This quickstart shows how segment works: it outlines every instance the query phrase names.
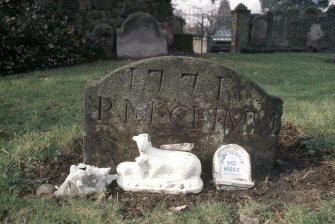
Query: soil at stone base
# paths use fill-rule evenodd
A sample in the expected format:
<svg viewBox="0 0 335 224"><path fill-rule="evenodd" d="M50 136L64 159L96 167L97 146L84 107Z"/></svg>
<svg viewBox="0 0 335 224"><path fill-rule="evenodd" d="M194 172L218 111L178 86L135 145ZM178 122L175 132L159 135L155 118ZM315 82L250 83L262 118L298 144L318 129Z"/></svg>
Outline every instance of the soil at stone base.
<svg viewBox="0 0 335 224"><path fill-rule="evenodd" d="M307 155L307 150L300 148L299 143L303 135L298 129L288 123L283 125L280 137L279 145L276 158L276 165L272 172L264 179L256 182L255 187L246 191L217 191L212 183L205 183L203 191L195 195L165 195L149 193L139 193L125 192L118 188L114 182L105 198L110 196L115 199L124 204L124 218L130 218L140 216L145 212L153 210L156 206L164 204L167 208L185 205L192 207L199 203L210 200L231 202L236 203L249 199L260 201L271 201L279 210L283 205L283 203L314 203L320 200L335 198L334 186L335 182L335 171L332 162L324 159L324 153L320 152L312 156ZM36 174L37 178L49 183L60 184L64 181L69 172L70 165L82 161L82 157L80 149L60 156L57 161L46 163L43 166L40 173ZM33 189L29 191L25 191L27 196L32 195Z"/></svg>

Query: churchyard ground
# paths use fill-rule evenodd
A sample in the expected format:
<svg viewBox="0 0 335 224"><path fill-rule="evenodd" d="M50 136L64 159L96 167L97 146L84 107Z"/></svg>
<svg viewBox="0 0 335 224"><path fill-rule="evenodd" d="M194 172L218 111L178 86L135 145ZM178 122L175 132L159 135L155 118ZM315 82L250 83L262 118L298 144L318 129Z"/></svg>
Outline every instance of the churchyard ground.
<svg viewBox="0 0 335 224"><path fill-rule="evenodd" d="M244 220L257 220L263 223L279 222L286 223L331 223L335 218L333 210L335 203L335 77L335 63L331 63L335 58L335 54L278 53L274 54L205 54L203 58L219 62L233 69L255 81L271 94L281 97L284 101L283 124L274 172L262 181L258 181L253 189L240 192L217 192L211 183L207 183L200 194L181 196L122 192L113 185L107 194L94 196L87 199L59 200L35 197L34 193L41 181L59 185L68 174L70 165L82 161L82 151L84 92L85 83L88 79L101 78L116 68L129 63L129 61L103 61L78 66L61 68L15 75L0 78L0 221L18 223L39 223L42 219L44 223L208 223L238 223ZM171 207L187 205L188 209L181 212L170 212Z"/></svg>

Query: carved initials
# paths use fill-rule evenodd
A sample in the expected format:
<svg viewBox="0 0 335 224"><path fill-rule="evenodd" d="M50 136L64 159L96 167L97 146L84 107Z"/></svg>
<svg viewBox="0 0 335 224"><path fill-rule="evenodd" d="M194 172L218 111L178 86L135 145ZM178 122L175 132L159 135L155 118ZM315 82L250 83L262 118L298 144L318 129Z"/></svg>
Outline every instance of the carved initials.
<svg viewBox="0 0 335 224"><path fill-rule="evenodd" d="M196 123L196 108L198 108L198 106L192 106L193 110L193 116L192 125L192 129L196 129L195 125Z"/></svg>
<svg viewBox="0 0 335 224"><path fill-rule="evenodd" d="M235 132L236 132L238 127L240 124L243 125L242 132L244 134L251 134L253 133L254 123L255 116L255 112L249 111L244 111L243 113L237 121L238 122L234 123L234 120L230 112L228 111L227 110L227 115L229 114L230 119L232 126L232 131ZM247 130L246 131L248 125L252 127L252 131L248 133ZM247 120L250 119L249 121Z"/></svg>
<svg viewBox="0 0 335 224"><path fill-rule="evenodd" d="M103 97L99 96L98 99L98 104L97 106L94 104L91 96L89 96L89 101L98 112L98 119L96 120L101 120L102 116L102 112L106 112L111 110L112 108L112 101L108 98ZM106 105L105 106L105 107L102 106Z"/></svg>
<svg viewBox="0 0 335 224"><path fill-rule="evenodd" d="M196 73L197 74L182 73L182 79L184 79L184 77L193 77L192 91L192 95L193 95L196 87L198 78L198 74Z"/></svg>
<svg viewBox="0 0 335 224"><path fill-rule="evenodd" d="M249 111L245 111L239 116L235 116L238 118L236 119L229 110L225 109L212 108L214 109L214 118L213 125L211 129L214 131L218 122L222 125L224 130L232 129L231 130L231 131L236 133L236 131L240 130L244 134L254 134L254 126L255 112ZM225 118L219 118L218 120L219 112L224 113L220 115L224 117ZM242 125L241 129L238 129L239 125L240 126Z"/></svg>
<svg viewBox="0 0 335 224"><path fill-rule="evenodd" d="M131 67L129 68L131 72L130 75L130 90L131 92L133 88L134 78L134 70L137 68Z"/></svg>
<svg viewBox="0 0 335 224"><path fill-rule="evenodd" d="M154 110L154 104L157 102L150 102L143 113L141 114L134 108L130 101L131 100L125 99L125 115L124 122L126 123L128 122L129 112L130 111L132 111L135 116L135 117L138 122L141 122L144 118L148 110L150 111L150 119L148 124L150 125L152 123Z"/></svg>
<svg viewBox="0 0 335 224"><path fill-rule="evenodd" d="M221 100L221 96L222 82L223 77L217 77L219 80L218 91L217 96L217 100Z"/></svg>
<svg viewBox="0 0 335 224"><path fill-rule="evenodd" d="M211 130L215 130L216 126L218 121L222 121L222 119L218 119L218 116L219 108L213 108L214 110L214 120L213 125L211 129ZM224 115L224 121L222 122L224 130L226 126L227 110L223 109L225 114Z"/></svg>
<svg viewBox="0 0 335 224"><path fill-rule="evenodd" d="M278 130L275 130L277 122L278 116L280 115L273 113L269 120L264 126L264 128L261 123L261 119L259 119L259 124L261 131L262 134L266 134L267 130L271 131L270 132L270 135L275 135L275 132ZM258 113L258 117L260 117L260 114L264 112L262 111L261 111Z"/></svg>
<svg viewBox="0 0 335 224"><path fill-rule="evenodd" d="M157 92L156 93L156 94L159 93L162 87L163 82L164 72L163 70L155 70L149 69L149 75L155 75L159 77L159 87Z"/></svg>
<svg viewBox="0 0 335 224"><path fill-rule="evenodd" d="M190 125L192 129L196 129L196 108L197 110L198 106L192 106L192 109L186 106L182 105L181 106L177 106L171 110L170 115L170 122L175 125L178 126L182 126L182 119L184 118L186 123L187 112L191 112L192 114L192 120ZM182 117L182 113L179 113L177 112L181 110L187 111L186 112L184 115L186 117ZM176 122L173 118L173 115L175 115L177 116L177 120Z"/></svg>

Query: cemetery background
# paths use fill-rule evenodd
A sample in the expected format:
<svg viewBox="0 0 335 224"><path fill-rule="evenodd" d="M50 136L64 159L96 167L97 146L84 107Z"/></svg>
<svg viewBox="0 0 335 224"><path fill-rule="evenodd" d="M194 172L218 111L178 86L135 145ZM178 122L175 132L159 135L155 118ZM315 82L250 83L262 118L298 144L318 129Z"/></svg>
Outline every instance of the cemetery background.
<svg viewBox="0 0 335 224"><path fill-rule="evenodd" d="M0 31L2 35L2 43L0 47L0 75L7 75L22 72L77 64L103 58L110 58L116 55L116 43L117 31L129 15L138 12L145 12L151 14L158 22L163 31L167 34L169 51L175 53L196 52L196 53L228 51L240 52L304 51L330 52L334 51L334 6L329 7L328 11L324 13L314 7L302 8L292 7L285 10L270 11L264 14L253 14L243 5L239 5L233 10L232 17L229 9L229 2L224 0L218 9L214 9L206 13L197 10L192 12L173 11L171 0L146 0L126 1L116 0L112 1L106 0L33 0L16 2L17 1L2 1L0 5ZM164 49L160 54L166 54Z"/></svg>
<svg viewBox="0 0 335 224"><path fill-rule="evenodd" d="M83 127L83 111L84 87L86 80L103 77L112 70L130 62L126 61L105 61L67 68L62 68L5 77L0 78L1 113L0 122L1 209L0 214L1 221L24 222L36 222L42 219L47 223L60 222L140 222L196 222L229 223L245 217L256 218L262 222L280 220L289 223L313 223L317 222L330 223L334 218L333 210L334 204L334 166L335 126L333 112L335 108L334 101L334 64L326 62L334 60L335 54L295 54L276 53L272 54L245 55L241 54L205 54L204 58L220 62L257 82L270 93L281 97L284 101L283 126L275 171L267 178L256 183L256 187L248 191L236 192L217 192L212 185L207 183L203 192L197 195L176 196L166 195L122 192L118 190L110 190L107 196L101 196L94 200L77 199L72 201L57 201L35 198L34 191L41 182L60 184L67 176L70 164L82 162L81 154ZM168 215L171 207L180 206L185 204L189 206L189 210ZM109 195L113 196L107 201Z"/></svg>

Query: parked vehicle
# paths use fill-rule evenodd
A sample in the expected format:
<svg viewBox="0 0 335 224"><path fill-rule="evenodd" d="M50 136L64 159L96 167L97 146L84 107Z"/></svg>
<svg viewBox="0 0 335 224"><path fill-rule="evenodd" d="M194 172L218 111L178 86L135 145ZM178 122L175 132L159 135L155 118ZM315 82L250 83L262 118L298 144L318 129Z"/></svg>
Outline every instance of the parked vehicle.
<svg viewBox="0 0 335 224"><path fill-rule="evenodd" d="M215 32L213 36L211 36L209 42L209 46L210 52L230 52L231 50L231 29L222 26Z"/></svg>

